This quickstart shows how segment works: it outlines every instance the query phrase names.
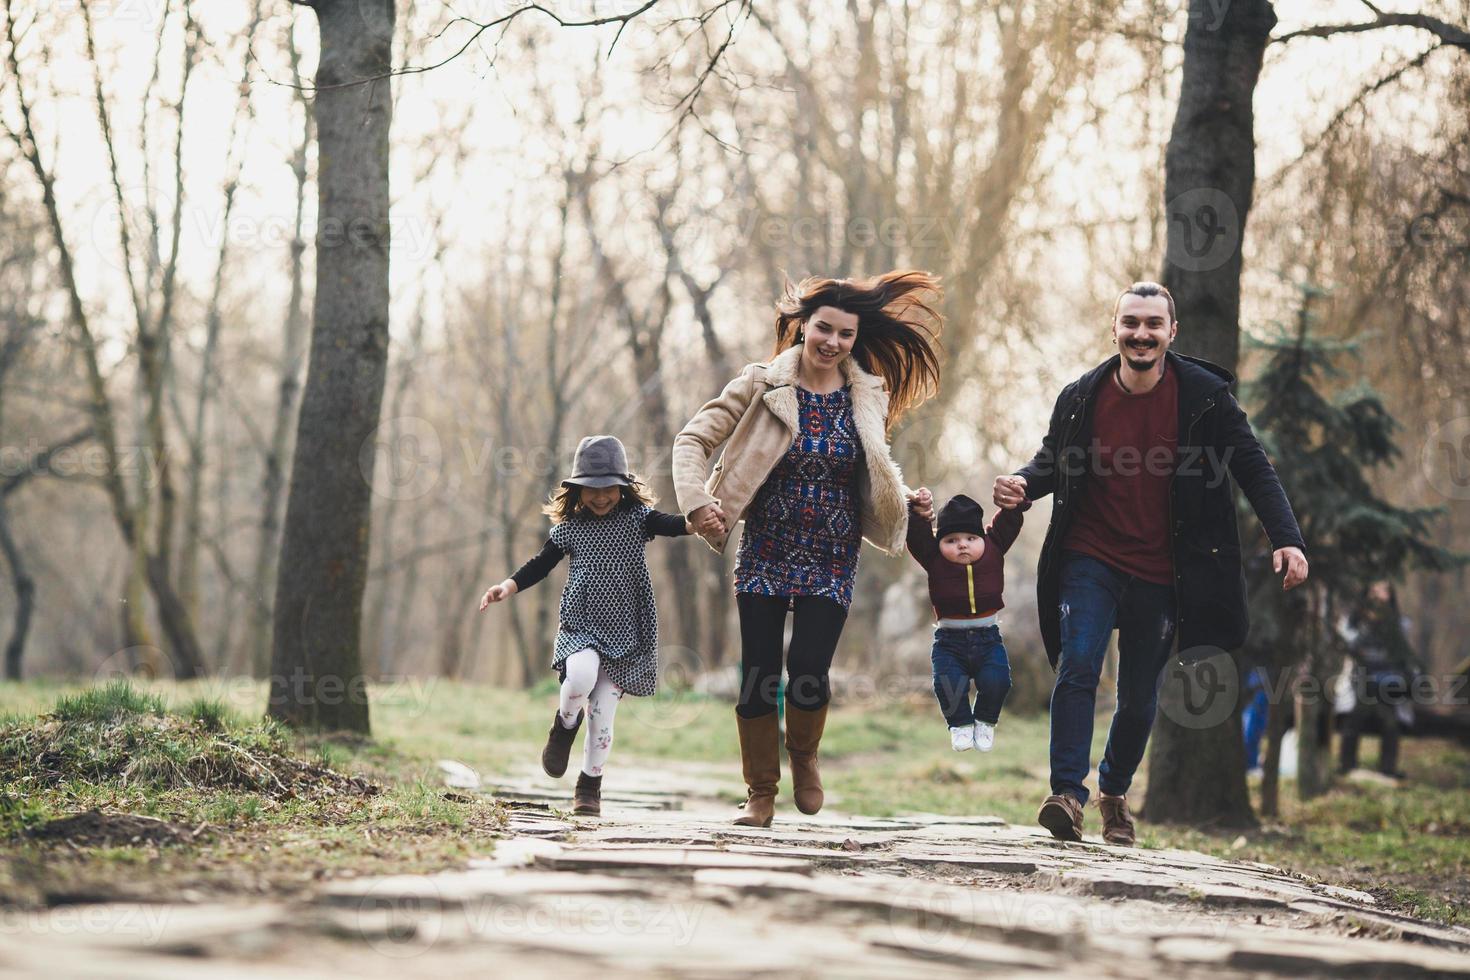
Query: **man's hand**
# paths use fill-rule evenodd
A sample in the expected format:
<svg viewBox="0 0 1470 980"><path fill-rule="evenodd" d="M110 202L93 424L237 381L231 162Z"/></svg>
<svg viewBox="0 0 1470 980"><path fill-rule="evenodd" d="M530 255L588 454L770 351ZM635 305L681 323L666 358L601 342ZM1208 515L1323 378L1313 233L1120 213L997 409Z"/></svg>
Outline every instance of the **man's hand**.
<svg viewBox="0 0 1470 980"><path fill-rule="evenodd" d="M518 591L518 587L513 579L508 579L489 588L482 597L479 606L479 611L483 612L490 604L507 599Z"/></svg>
<svg viewBox="0 0 1470 980"><path fill-rule="evenodd" d="M931 491L925 487L920 487L913 493L907 496L907 500L914 505L916 515L926 521L932 521L934 516L933 505L933 499Z"/></svg>
<svg viewBox="0 0 1470 980"><path fill-rule="evenodd" d="M722 534L725 530L725 514L716 504L709 504L697 509L688 516L687 521L696 533L703 535Z"/></svg>
<svg viewBox="0 0 1470 980"><path fill-rule="evenodd" d="M1015 509L1024 501L1027 482L1024 477L1012 475L1003 475L996 478L994 486L993 497L994 504L998 507L1005 509Z"/></svg>
<svg viewBox="0 0 1470 980"><path fill-rule="evenodd" d="M1302 550L1293 546L1276 549L1273 554L1273 568L1275 572L1281 573L1284 566L1286 572L1283 582L1283 590L1289 590L1299 585L1308 578L1308 562Z"/></svg>

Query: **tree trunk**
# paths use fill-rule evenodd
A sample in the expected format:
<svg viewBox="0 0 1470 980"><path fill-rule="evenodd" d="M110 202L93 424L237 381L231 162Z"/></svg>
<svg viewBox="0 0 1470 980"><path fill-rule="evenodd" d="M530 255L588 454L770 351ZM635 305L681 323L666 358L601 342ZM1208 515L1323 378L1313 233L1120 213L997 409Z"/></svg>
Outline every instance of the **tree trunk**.
<svg viewBox="0 0 1470 980"><path fill-rule="evenodd" d="M16 597L15 615L11 635L6 644L4 655L4 676L6 680L19 681L22 676L22 659L34 606L35 592L35 582L26 569L20 550L11 533L7 506L4 499L0 497L0 551L4 554L12 572L12 584Z"/></svg>
<svg viewBox="0 0 1470 980"><path fill-rule="evenodd" d="M1167 243L1162 279L1175 298L1180 322L1178 347L1232 369L1238 362L1242 244L1253 196L1254 166L1253 97L1269 35L1277 21L1269 0L1246 0L1228 5L1222 16L1215 0L1190 0L1179 105L1166 154L1165 188Z"/></svg>
<svg viewBox="0 0 1470 980"><path fill-rule="evenodd" d="M321 44L315 106L319 153L316 277L312 338L287 502L274 609L269 716L299 728L368 732L369 716L360 649L362 602L368 561L375 441L386 378L389 332L389 135L392 91L384 75L391 69L391 44L395 14L393 0L315 0Z"/></svg>
<svg viewBox="0 0 1470 980"><path fill-rule="evenodd" d="M1275 668L1268 673L1271 695L1268 700L1268 716L1265 736L1267 747L1262 759L1261 816L1274 819L1279 816L1279 794L1282 741L1288 729L1288 721L1292 716L1293 704L1284 698L1284 686L1292 672L1290 668Z"/></svg>
<svg viewBox="0 0 1470 980"><path fill-rule="evenodd" d="M1305 681L1295 699L1298 737L1298 766L1297 789L1300 800L1309 800L1326 792L1331 786L1332 770L1330 724L1332 708L1331 696L1332 681L1341 665L1334 656L1324 624L1332 622L1330 596L1325 589L1313 588L1309 593L1308 612L1304 628L1307 640L1304 662Z"/></svg>
<svg viewBox="0 0 1470 980"><path fill-rule="evenodd" d="M1241 249L1254 184L1253 96L1275 15L1268 0L1246 0L1228 5L1221 14L1213 0L1190 0L1179 105L1166 154L1165 196L1168 225L1163 280L1175 298L1180 328L1176 348L1234 369L1238 363ZM1238 711L1234 710L1218 725L1186 728L1173 721L1171 708L1183 705L1182 672L1170 669L1160 696L1160 712L1149 757L1148 818L1155 821L1241 826L1254 824L1245 774L1243 741Z"/></svg>

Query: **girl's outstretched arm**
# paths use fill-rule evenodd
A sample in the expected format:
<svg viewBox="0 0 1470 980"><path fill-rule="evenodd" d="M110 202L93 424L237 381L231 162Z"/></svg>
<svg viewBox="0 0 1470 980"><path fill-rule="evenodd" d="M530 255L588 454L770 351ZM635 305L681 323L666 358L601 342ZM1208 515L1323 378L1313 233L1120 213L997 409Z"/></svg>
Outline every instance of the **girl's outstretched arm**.
<svg viewBox="0 0 1470 980"><path fill-rule="evenodd" d="M565 553L561 547L549 537L541 551L535 556L526 562L506 580L489 588L482 597L479 608L483 612L491 603L502 601L542 580L561 559Z"/></svg>
<svg viewBox="0 0 1470 980"><path fill-rule="evenodd" d="M503 582L490 587L483 595L479 607L480 611L484 611L491 603L504 600L542 580L561 559L565 555L563 550L553 539L548 539L541 552L525 563L509 578Z"/></svg>
<svg viewBox="0 0 1470 980"><path fill-rule="evenodd" d="M522 565L510 578L516 585L517 591L521 591L541 581L562 558L566 552L552 539L548 538L541 551Z"/></svg>
<svg viewBox="0 0 1470 980"><path fill-rule="evenodd" d="M694 528L683 515L666 513L652 510L645 516L645 530L649 539L655 536L681 536L694 533Z"/></svg>

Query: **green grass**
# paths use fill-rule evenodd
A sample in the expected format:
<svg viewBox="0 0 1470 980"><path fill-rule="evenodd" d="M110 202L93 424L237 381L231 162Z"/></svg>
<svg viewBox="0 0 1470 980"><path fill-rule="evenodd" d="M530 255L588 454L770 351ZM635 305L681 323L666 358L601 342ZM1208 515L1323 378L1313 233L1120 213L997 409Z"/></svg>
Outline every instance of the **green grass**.
<svg viewBox="0 0 1470 980"><path fill-rule="evenodd" d="M166 712L163 700L156 695L136 688L125 680L114 680L104 686L86 689L58 699L52 712L55 717L65 722L85 722L104 723L139 715L162 715Z"/></svg>
<svg viewBox="0 0 1470 980"><path fill-rule="evenodd" d="M407 755L382 742L299 737L262 717L265 691L257 685L115 683L83 689L37 684L0 686L0 832L0 904L46 904L55 896L136 897L155 900L184 886L231 895L249 880L252 888L285 893L337 874L423 872L462 866L466 858L487 852L505 816L493 799L446 795L429 758ZM29 834L51 820L94 811L153 817L200 836L176 844L128 844L115 837L66 842L34 839Z"/></svg>

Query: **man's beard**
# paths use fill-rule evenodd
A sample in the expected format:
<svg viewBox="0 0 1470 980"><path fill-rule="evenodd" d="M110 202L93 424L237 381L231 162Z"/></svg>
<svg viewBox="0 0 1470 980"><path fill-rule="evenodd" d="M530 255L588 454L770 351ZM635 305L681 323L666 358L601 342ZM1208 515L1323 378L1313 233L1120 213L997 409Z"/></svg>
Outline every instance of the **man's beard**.
<svg viewBox="0 0 1470 980"><path fill-rule="evenodd" d="M1139 358L1139 354L1144 352L1137 352L1130 348L1125 348L1122 355L1132 370L1140 372L1145 372L1153 368L1157 363L1157 359L1144 360ZM1150 356L1154 355L1159 348L1155 347L1146 352Z"/></svg>

